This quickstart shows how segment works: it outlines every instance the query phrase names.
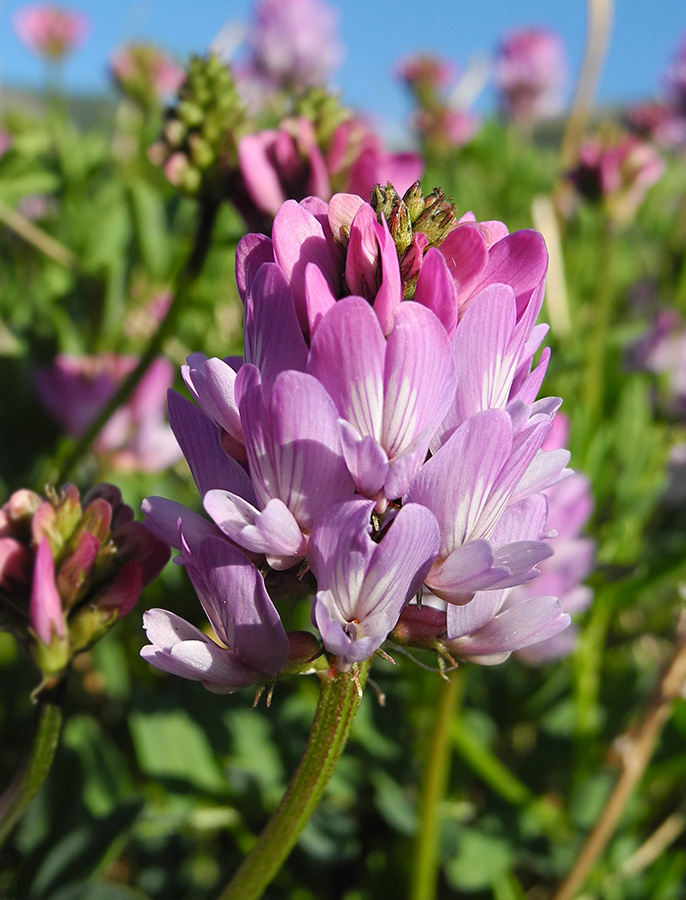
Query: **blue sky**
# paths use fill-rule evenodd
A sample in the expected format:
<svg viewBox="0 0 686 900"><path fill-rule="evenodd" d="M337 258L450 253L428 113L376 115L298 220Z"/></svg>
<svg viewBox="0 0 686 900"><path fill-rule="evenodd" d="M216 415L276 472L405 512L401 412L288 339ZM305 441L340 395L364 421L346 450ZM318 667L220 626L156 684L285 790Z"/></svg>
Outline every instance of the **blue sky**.
<svg viewBox="0 0 686 900"><path fill-rule="evenodd" d="M346 59L334 79L348 104L371 113L392 132L405 118L408 108L405 93L392 74L397 61L411 52L428 49L448 57L464 67L471 59L488 56L505 30L536 23L560 31L567 45L572 73L577 72L583 50L586 16L586 0L491 0L487 3L461 0L341 0L333 4L340 11L342 40L346 49ZM83 91L108 90L106 63L111 50L120 43L138 37L161 43L182 59L192 52L203 52L227 20L247 21L252 5L251 0L74 0L66 5L86 13L94 23L89 40L66 64L64 80L68 88ZM619 102L651 97L659 91L661 77L686 27L686 0L616 0L612 42L600 88L601 102ZM12 13L28 4L25 0L0 0L0 83L39 85L43 77L40 62L21 46L11 27ZM487 107L492 99L486 92L479 104Z"/></svg>

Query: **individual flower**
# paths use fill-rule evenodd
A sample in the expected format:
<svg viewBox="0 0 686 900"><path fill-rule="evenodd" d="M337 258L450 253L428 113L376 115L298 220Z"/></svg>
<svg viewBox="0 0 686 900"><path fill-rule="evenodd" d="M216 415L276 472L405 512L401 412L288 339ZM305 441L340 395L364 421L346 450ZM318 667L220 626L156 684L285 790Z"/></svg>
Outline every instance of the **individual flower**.
<svg viewBox="0 0 686 900"><path fill-rule="evenodd" d="M270 81L274 87L296 92L325 84L342 59L343 53L338 37L338 16L335 10L321 0L258 0L254 13L254 20L248 32L248 46L251 54L250 63L252 69Z"/></svg>
<svg viewBox="0 0 686 900"><path fill-rule="evenodd" d="M17 11L13 20L15 29L20 39L29 50L50 61L56 62L61 60L82 43L88 33L90 26L88 19L76 11L52 5L35 4Z"/></svg>
<svg viewBox="0 0 686 900"><path fill-rule="evenodd" d="M112 485L100 484L81 497L74 485L65 485L60 491L48 490L45 498L29 490L16 491L0 509L0 626L10 631L31 654L47 680L62 675L72 657L104 635L114 623L133 609L143 587L157 575L169 557L168 548L133 518L133 510L123 502L120 491Z"/></svg>
<svg viewBox="0 0 686 900"><path fill-rule="evenodd" d="M600 204L610 221L623 224L630 221L645 198L648 189L660 179L664 171L664 160L652 145L635 136L623 135L601 135L584 143L580 149L578 165L567 174L580 196L590 202Z"/></svg>
<svg viewBox="0 0 686 900"><path fill-rule="evenodd" d="M547 29L533 28L513 31L505 36L497 49L494 64L494 80L500 95L504 115L519 125L528 125L557 114L561 111L567 77L567 63L564 45L559 35Z"/></svg>
<svg viewBox="0 0 686 900"><path fill-rule="evenodd" d="M173 61L165 51L151 44L135 42L119 47L110 59L110 73L121 90L145 107L149 107L163 98L176 93L185 79L185 70Z"/></svg>
<svg viewBox="0 0 686 900"><path fill-rule="evenodd" d="M398 67L398 75L409 89L417 106L412 117L412 123L421 140L425 153L441 156L468 143L474 135L478 126L478 118L468 110L456 105L447 92L447 87L457 74L457 69L450 61L428 54L418 54L408 58ZM400 186L392 182L401 193Z"/></svg>
<svg viewBox="0 0 686 900"><path fill-rule="evenodd" d="M95 440L94 451L104 456L113 467L126 470L158 471L175 462L181 456L176 443L164 419L166 393L173 380L173 369L168 361L158 358L143 376L128 401L113 414ZM72 436L79 437L96 417L124 379L136 366L138 358L131 356L123 357L112 354L78 357L61 354L57 356L53 365L36 371L36 386L40 400L56 421Z"/></svg>
<svg viewBox="0 0 686 900"><path fill-rule="evenodd" d="M501 222L477 223L472 215L459 216L439 191L425 198L416 184L402 197L390 186L375 189L373 206L351 193L286 202L276 213L271 235L246 235L237 248L237 285L245 306L243 358L218 359L192 353L181 373L196 404L170 392L169 421L186 457L206 515L159 496L144 501L145 522L155 536L178 549L219 643L162 610L145 621L151 645L142 652L154 665L227 692L292 670L327 664L323 652L343 670L370 658L389 637L484 663L499 662L512 652L556 635L571 621L557 597L537 595L508 607L510 590L539 576L538 565L551 555L545 491L566 476L567 451L545 447L560 400L537 397L549 354L533 361L547 328L534 324L542 304L547 257L541 236L529 231L510 234ZM297 600L310 604L314 632L305 637L288 624ZM426 590L447 604L437 611L412 600Z"/></svg>
<svg viewBox="0 0 686 900"><path fill-rule="evenodd" d="M573 616L587 609L593 598L592 588L582 583L594 569L595 542L581 534L592 513L593 501L589 479L582 472L574 472L568 477L543 491L548 503L547 527L553 536L549 539L555 554L539 564L540 576L532 582L514 587L507 601L508 607L525 602L536 596L551 595L559 599L565 611ZM548 640L538 643L518 652L518 656L528 663L539 663L556 659L571 652L578 638L578 628L574 624ZM560 412L554 420L551 432L542 446L542 450L558 450L567 446L570 420Z"/></svg>

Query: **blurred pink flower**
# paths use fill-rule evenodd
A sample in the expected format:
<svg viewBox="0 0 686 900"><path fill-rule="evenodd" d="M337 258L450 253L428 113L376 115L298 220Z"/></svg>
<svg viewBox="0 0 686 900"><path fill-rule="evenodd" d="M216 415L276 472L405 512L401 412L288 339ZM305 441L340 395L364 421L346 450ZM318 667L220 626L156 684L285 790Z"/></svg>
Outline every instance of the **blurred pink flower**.
<svg viewBox="0 0 686 900"><path fill-rule="evenodd" d="M422 94L427 88L436 91L441 88L445 88L457 76L457 66L451 61L429 53L421 53L412 55L402 60L397 69L398 77L416 94Z"/></svg>
<svg viewBox="0 0 686 900"><path fill-rule="evenodd" d="M255 20L248 36L248 43L253 57L251 62L256 71L263 74L277 87L283 87L297 91L325 84L342 59L343 51L338 38L338 12L321 0L258 0L255 9Z"/></svg>
<svg viewBox="0 0 686 900"><path fill-rule="evenodd" d="M562 110L567 74L567 63L564 45L561 38L555 32L544 29L531 28L512 32L505 36L496 53L494 78L501 97L501 105L506 116L519 124L529 124L554 115Z"/></svg>
<svg viewBox="0 0 686 900"><path fill-rule="evenodd" d="M180 459L181 452L164 418L166 394L173 381L173 367L166 359L157 359L146 372L128 402L113 414L94 442L95 451L108 455L108 461L113 467L126 470L158 471ZM114 393L121 381L135 368L138 359L133 356L122 357L110 353L97 356L76 357L60 354L51 367L36 371L36 385L40 399L53 418L71 435L77 437L81 435Z"/></svg>
<svg viewBox="0 0 686 900"><path fill-rule="evenodd" d="M79 12L48 4L36 4L19 10L15 15L13 21L16 33L27 48L38 55L52 61L59 61L83 42L90 28L90 24L87 18Z"/></svg>
<svg viewBox="0 0 686 900"><path fill-rule="evenodd" d="M608 218L614 222L625 223L631 220L644 199L649 188L659 180L664 171L664 161L654 146L635 136L622 135L608 138L597 138L586 141L581 147L578 164L568 175L581 197L602 205Z"/></svg>
<svg viewBox="0 0 686 900"><path fill-rule="evenodd" d="M133 42L117 49L110 60L110 71L115 81L125 93L147 104L165 96L175 94L185 79L185 70L174 62L163 49L147 43Z"/></svg>

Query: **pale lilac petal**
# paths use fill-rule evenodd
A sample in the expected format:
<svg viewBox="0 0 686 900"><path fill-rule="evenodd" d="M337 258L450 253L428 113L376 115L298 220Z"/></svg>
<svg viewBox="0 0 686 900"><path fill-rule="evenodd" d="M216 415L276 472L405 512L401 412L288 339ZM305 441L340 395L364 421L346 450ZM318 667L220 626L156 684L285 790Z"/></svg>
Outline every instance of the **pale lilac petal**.
<svg viewBox="0 0 686 900"><path fill-rule="evenodd" d="M495 564L493 549L487 540L477 539L458 547L444 559L434 565L426 580L427 585L433 593L450 603L462 603L473 591L486 590L510 574L506 567L499 567Z"/></svg>
<svg viewBox="0 0 686 900"><path fill-rule="evenodd" d="M380 441L383 415L383 380L386 343L377 319L368 303L362 297L347 297L337 303L322 319L312 340L308 369L326 389L341 416L353 426L361 436L370 436Z"/></svg>
<svg viewBox="0 0 686 900"><path fill-rule="evenodd" d="M217 693L229 693L260 681L260 674L247 666L232 652L219 646L195 627L175 614L161 609L152 609L143 614L143 622L150 644L143 647L140 654L146 661L162 671L192 680L201 681L207 689Z"/></svg>
<svg viewBox="0 0 686 900"><path fill-rule="evenodd" d="M398 308L387 344L384 372L384 412L381 441L389 456L393 457L409 447L421 432L428 430L426 444L443 419L453 400L456 386L456 378L449 339L442 325L433 313L419 304L405 303Z"/></svg>
<svg viewBox="0 0 686 900"><path fill-rule="evenodd" d="M457 655L464 656L483 664L501 661L502 654L518 650L547 639L562 631L569 626L571 620L555 597L539 597L524 602L497 615L486 625L477 631L447 642L449 649ZM448 636L452 638L450 618L448 624ZM449 614L455 609L450 607Z"/></svg>
<svg viewBox="0 0 686 900"><path fill-rule="evenodd" d="M204 497L203 504L206 511L222 532L242 547L252 552L290 558L304 555L305 545L301 529L292 514L281 500L275 499L269 501L262 512L235 494L219 490L210 490Z"/></svg>
<svg viewBox="0 0 686 900"><path fill-rule="evenodd" d="M386 452L375 439L369 436L360 437L356 430L346 421L341 419L339 423L341 428L341 443L346 464L355 484L357 492L368 498L375 498L383 488L389 469L389 464Z"/></svg>
<svg viewBox="0 0 686 900"><path fill-rule="evenodd" d="M414 301L431 309L443 326L449 338L453 336L457 327L458 311L458 300L454 281L443 253L435 248L430 248L423 257L421 269L417 280Z"/></svg>
<svg viewBox="0 0 686 900"><path fill-rule="evenodd" d="M477 592L469 602L461 604L450 604L447 609L447 634L450 639L459 638L477 631L487 625L499 612L507 596L507 590L486 590Z"/></svg>
<svg viewBox="0 0 686 900"><path fill-rule="evenodd" d="M242 432L239 414L235 396L235 384L236 372L226 361L215 358L209 359L202 353L197 352L188 356L186 364L181 367L181 374L192 395L204 413L230 434L242 442Z"/></svg>
<svg viewBox="0 0 686 900"><path fill-rule="evenodd" d="M441 531L441 557L446 556L471 537L483 537L487 532L481 525L481 519L492 491L510 457L512 446L512 428L510 416L503 410L487 410L470 418L458 428L438 452L422 466L405 499L426 505L437 517Z"/></svg>
<svg viewBox="0 0 686 900"><path fill-rule="evenodd" d="M548 488L571 475L573 471L565 468L570 459L570 453L566 450L553 450L549 451L539 451L524 473L511 497L511 503L537 493L542 490Z"/></svg>

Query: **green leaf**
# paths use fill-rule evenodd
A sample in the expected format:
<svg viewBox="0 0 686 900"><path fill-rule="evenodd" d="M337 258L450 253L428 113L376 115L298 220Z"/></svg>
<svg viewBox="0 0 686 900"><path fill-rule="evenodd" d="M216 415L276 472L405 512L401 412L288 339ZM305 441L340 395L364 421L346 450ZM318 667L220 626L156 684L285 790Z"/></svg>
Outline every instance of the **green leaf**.
<svg viewBox="0 0 686 900"><path fill-rule="evenodd" d="M513 863L514 853L508 842L503 838L473 830L466 830L461 833L457 855L445 865L446 875L452 886L459 890L483 890L494 884L505 875Z"/></svg>
<svg viewBox="0 0 686 900"><path fill-rule="evenodd" d="M154 779L169 779L179 781L202 791L224 795L227 791L226 780L214 756L210 743L202 730L184 710L149 712L134 711L130 718L130 726L138 763L145 774Z"/></svg>
<svg viewBox="0 0 686 900"><path fill-rule="evenodd" d="M152 275L158 277L164 276L169 268L170 252L166 215L163 201L158 192L150 185L143 181L137 181L130 185L130 196L137 244L143 264Z"/></svg>

